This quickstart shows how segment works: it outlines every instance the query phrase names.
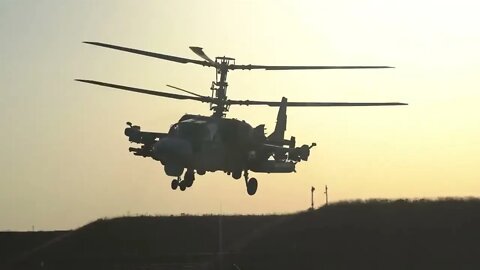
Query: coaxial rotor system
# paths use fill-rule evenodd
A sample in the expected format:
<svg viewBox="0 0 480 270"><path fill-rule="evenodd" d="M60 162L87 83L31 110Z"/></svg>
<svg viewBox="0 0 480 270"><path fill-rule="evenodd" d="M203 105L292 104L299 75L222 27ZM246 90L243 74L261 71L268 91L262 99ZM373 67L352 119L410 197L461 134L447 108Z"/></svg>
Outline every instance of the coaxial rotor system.
<svg viewBox="0 0 480 270"><path fill-rule="evenodd" d="M212 92L211 96L201 95L175 86L167 85L169 87L183 92L189 95L177 94L121 85L92 80L76 79L78 81L133 92L168 98L183 100L193 100L210 104L210 109L214 111L213 116L223 118L231 105L263 105L275 107L279 107L282 102L274 101L244 100L232 100L227 98L227 73L232 70L310 70L333 69L374 69L393 68L389 66L295 66L287 65L283 66L267 65L255 65L253 64L241 65L235 63L235 59L230 57L217 57L213 60L207 56L201 47L189 47L193 52L204 60L199 60L152 52L130 48L99 42L89 42L87 41L83 43L146 56L184 64L188 63L202 66L215 68L216 72L216 80L212 83L211 88ZM407 105L406 103L394 102L291 102L287 102L287 107L322 107L345 106L384 106Z"/></svg>

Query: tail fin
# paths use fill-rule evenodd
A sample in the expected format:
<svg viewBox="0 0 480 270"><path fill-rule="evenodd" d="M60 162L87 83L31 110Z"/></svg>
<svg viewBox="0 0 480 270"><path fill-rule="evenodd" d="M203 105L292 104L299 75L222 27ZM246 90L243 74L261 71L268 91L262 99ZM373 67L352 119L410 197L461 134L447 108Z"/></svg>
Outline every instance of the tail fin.
<svg viewBox="0 0 480 270"><path fill-rule="evenodd" d="M286 129L287 117L286 113L287 103L287 98L283 97L282 98L281 103L278 111L276 124L274 132L270 135L269 135L268 139L273 143L283 144L284 140L284 136Z"/></svg>

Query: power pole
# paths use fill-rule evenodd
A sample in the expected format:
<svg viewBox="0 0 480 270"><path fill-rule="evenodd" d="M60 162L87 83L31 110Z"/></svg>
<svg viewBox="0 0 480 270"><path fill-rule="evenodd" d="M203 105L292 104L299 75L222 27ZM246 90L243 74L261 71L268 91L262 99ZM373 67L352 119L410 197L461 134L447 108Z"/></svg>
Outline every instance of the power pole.
<svg viewBox="0 0 480 270"><path fill-rule="evenodd" d="M315 189L312 185L311 190L311 206L310 210L314 210L314 193Z"/></svg>
<svg viewBox="0 0 480 270"><path fill-rule="evenodd" d="M222 212L219 216L218 225L218 230L219 228L218 235L218 255L219 269L222 270L223 270L223 232L222 215L223 215Z"/></svg>
<svg viewBox="0 0 480 270"><path fill-rule="evenodd" d="M325 205L328 206L328 187L329 186L325 185L325 192L324 193L326 198L326 202Z"/></svg>

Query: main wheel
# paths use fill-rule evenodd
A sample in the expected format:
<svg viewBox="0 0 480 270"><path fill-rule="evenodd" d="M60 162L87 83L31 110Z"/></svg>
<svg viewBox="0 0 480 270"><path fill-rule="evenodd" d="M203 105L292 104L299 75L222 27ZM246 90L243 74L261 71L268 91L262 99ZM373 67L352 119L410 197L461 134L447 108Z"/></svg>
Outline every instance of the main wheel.
<svg viewBox="0 0 480 270"><path fill-rule="evenodd" d="M174 190L176 190L179 185L179 183L177 179L173 179L171 183L171 188Z"/></svg>
<svg viewBox="0 0 480 270"><path fill-rule="evenodd" d="M191 187L195 179L194 172L193 170L187 170L184 176L185 186L187 187Z"/></svg>
<svg viewBox="0 0 480 270"><path fill-rule="evenodd" d="M252 178L248 180L247 185L247 193L252 196L253 195L256 193L258 185L256 178Z"/></svg>
<svg viewBox="0 0 480 270"><path fill-rule="evenodd" d="M181 181L179 184L179 185L181 191L185 191L187 187L186 183L184 182L186 181Z"/></svg>

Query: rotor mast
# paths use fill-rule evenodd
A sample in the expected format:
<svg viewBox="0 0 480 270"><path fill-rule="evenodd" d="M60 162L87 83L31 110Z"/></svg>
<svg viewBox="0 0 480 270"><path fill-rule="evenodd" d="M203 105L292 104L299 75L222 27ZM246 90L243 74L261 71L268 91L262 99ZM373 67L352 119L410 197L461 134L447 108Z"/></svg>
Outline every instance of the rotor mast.
<svg viewBox="0 0 480 270"><path fill-rule="evenodd" d="M212 82L211 88L212 92L212 98L216 98L219 102L210 104L210 109L214 111L213 116L221 118L221 117L225 116L225 112L228 112L229 108L229 104L226 102L227 98L226 94L228 85L227 81L227 77L229 66L235 64L235 59L233 58L227 57L216 57L215 60L216 66L216 80Z"/></svg>

